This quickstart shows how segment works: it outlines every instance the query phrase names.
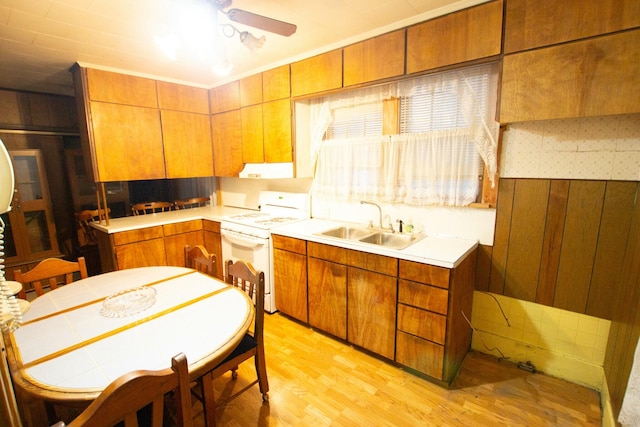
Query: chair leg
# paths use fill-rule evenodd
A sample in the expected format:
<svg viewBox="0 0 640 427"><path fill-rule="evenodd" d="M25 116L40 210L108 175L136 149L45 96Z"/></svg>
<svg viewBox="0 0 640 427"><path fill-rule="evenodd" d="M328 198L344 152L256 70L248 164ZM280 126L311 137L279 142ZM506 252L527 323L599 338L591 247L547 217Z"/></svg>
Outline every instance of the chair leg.
<svg viewBox="0 0 640 427"><path fill-rule="evenodd" d="M237 366L231 369L232 379L237 379L238 375L238 371L237 373L238 368Z"/></svg>
<svg viewBox="0 0 640 427"><path fill-rule="evenodd" d="M203 401L203 408L204 412L205 424L208 427L215 427L216 423L215 416L215 402L213 390L213 376L212 372L209 372L199 379L198 382L200 386L200 390Z"/></svg>
<svg viewBox="0 0 640 427"><path fill-rule="evenodd" d="M254 357L255 361L256 373L258 378L259 388L263 398L263 401L268 402L269 399L268 396L269 387L265 359L263 351L258 350L256 356Z"/></svg>

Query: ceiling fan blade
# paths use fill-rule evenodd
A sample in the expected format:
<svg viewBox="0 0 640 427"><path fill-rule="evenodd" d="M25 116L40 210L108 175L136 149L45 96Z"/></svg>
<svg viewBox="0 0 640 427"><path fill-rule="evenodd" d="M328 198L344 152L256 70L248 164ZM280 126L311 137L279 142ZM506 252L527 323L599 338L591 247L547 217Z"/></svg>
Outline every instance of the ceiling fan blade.
<svg viewBox="0 0 640 427"><path fill-rule="evenodd" d="M232 21L284 36L289 36L295 33L297 29L296 25L270 18L239 9L230 9L226 14Z"/></svg>

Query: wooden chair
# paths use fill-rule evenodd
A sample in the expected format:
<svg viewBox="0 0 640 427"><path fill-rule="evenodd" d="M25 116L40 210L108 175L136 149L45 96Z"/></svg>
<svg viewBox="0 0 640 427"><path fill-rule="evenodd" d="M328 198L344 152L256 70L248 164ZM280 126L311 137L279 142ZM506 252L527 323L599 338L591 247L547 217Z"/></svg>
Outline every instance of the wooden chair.
<svg viewBox="0 0 640 427"><path fill-rule="evenodd" d="M237 378L237 369L239 364L253 357L256 369L257 379L227 399L223 404L227 402L257 383L264 401L268 401L268 394L269 388L266 367L263 338L264 318L264 272L255 270L248 261L238 260L235 264L230 259L226 263L226 270L225 281L230 284L239 288L246 292L255 304L255 322L253 332L248 332L232 353L213 369L211 377L212 380L221 376L228 371L232 371L232 378ZM199 381L200 393L204 393L204 387L213 387L212 383L206 385L201 377Z"/></svg>
<svg viewBox="0 0 640 427"><path fill-rule="evenodd" d="M191 405L188 366L186 357L182 352L171 359L172 367L156 371L138 370L123 375L115 380L77 417L70 423L68 427L112 427L120 422L124 422L124 427L138 427L138 411L151 403L151 427L159 427L163 426L164 404L165 394L175 390L176 422L179 427L192 427Z"/></svg>
<svg viewBox="0 0 640 427"><path fill-rule="evenodd" d="M106 215L110 214L111 210L112 209L108 208L106 210L102 209L88 210L84 210L75 214L76 220L78 224L78 237L80 246L95 245L98 243L94 228L90 226L90 223L101 220L99 218L106 218Z"/></svg>
<svg viewBox="0 0 640 427"><path fill-rule="evenodd" d="M214 277L216 277L216 254L209 254L207 250L201 245L191 246L187 244L184 248L185 266L196 270Z"/></svg>
<svg viewBox="0 0 640 427"><path fill-rule="evenodd" d="M176 210L192 208L197 207L206 206L210 201L210 197L197 197L193 198L184 200L178 200L174 201L174 205Z"/></svg>
<svg viewBox="0 0 640 427"><path fill-rule="evenodd" d="M77 262L67 261L57 258L48 258L42 261L32 269L24 273L19 269L14 271L14 280L23 284L23 289L18 296L21 298L26 298L25 290L30 283L39 297L44 294L44 286L48 284L51 290L56 289L59 284L69 284L75 280L75 274L77 273L81 279L88 278L86 263L84 257L78 257Z"/></svg>
<svg viewBox="0 0 640 427"><path fill-rule="evenodd" d="M145 203L140 203L132 205L132 211L134 215L153 214L151 213L171 211L173 205L169 202L147 202Z"/></svg>

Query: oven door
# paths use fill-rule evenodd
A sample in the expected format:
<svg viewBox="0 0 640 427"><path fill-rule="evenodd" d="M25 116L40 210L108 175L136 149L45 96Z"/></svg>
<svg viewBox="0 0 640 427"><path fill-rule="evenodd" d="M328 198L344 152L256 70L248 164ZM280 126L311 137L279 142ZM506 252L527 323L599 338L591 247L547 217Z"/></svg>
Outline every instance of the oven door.
<svg viewBox="0 0 640 427"><path fill-rule="evenodd" d="M265 275L265 311L271 313L275 312L275 300L271 284L271 257L270 238L265 238L257 237L222 228L221 230L222 250L222 257L225 263L228 260L236 261L242 259L250 262L255 269L263 271Z"/></svg>

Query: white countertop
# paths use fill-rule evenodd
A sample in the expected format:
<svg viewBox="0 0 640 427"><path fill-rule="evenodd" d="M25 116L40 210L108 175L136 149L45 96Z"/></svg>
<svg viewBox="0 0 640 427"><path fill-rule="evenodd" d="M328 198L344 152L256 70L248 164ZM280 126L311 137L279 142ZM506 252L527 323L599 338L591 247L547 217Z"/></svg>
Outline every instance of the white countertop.
<svg viewBox="0 0 640 427"><path fill-rule="evenodd" d="M318 219L311 219L303 221L272 228L270 233L326 244L407 260L448 268L455 268L469 254L475 250L478 245L478 241L451 237L428 235L417 242L402 250L387 248L378 245L343 239L323 236L316 234L341 225L349 225L357 227L367 227L362 224L351 224L337 221Z"/></svg>
<svg viewBox="0 0 640 427"><path fill-rule="evenodd" d="M166 224L182 222L193 220L203 219L215 221L220 221L223 217L237 213L246 212L247 209L238 208L223 206L207 206L195 208L178 210L166 212L118 218L111 218L108 227L103 220L102 224L93 222L92 226L99 230L110 234L155 226L160 226Z"/></svg>

